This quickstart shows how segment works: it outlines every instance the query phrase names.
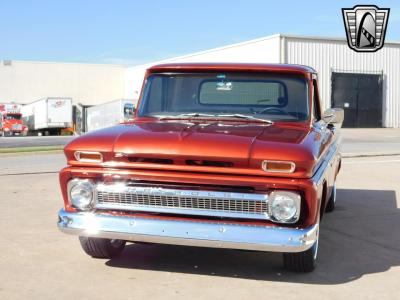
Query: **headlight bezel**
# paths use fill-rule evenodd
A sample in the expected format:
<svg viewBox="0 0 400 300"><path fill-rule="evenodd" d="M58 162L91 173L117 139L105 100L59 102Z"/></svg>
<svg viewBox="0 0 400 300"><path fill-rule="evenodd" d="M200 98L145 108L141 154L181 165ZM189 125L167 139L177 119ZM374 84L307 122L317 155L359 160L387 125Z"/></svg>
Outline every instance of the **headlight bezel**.
<svg viewBox="0 0 400 300"><path fill-rule="evenodd" d="M95 185L93 181L89 179L82 179L77 178L70 180L67 185L67 191L69 204L74 208L83 211L91 210L94 206L95 192ZM90 199L88 199L87 203L83 205L78 203L80 202L79 201L75 199L74 200L72 194L71 196L71 191L75 188L80 188L78 187L85 188L90 191Z"/></svg>
<svg viewBox="0 0 400 300"><path fill-rule="evenodd" d="M268 203L269 209L270 220L276 223L288 224L292 224L296 223L299 219L301 210L301 197L300 193L294 191L282 190L275 190L270 192L268 199ZM278 201L276 197L283 196L290 198L293 202L294 206L296 210L294 214L289 218L283 218L277 217L274 213L274 201Z"/></svg>

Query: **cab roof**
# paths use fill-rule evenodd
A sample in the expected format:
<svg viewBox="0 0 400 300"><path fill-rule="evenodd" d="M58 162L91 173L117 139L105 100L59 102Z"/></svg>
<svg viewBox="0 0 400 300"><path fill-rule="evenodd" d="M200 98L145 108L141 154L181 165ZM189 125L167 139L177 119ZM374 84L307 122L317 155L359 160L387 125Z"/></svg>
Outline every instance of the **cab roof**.
<svg viewBox="0 0 400 300"><path fill-rule="evenodd" d="M305 76L316 73L314 69L310 67L302 65L290 64L269 64L247 63L170 63L168 64L161 64L152 66L148 70L149 73L167 72L193 72L200 71L198 72L215 71L229 71L252 72L269 72L284 73L301 74Z"/></svg>

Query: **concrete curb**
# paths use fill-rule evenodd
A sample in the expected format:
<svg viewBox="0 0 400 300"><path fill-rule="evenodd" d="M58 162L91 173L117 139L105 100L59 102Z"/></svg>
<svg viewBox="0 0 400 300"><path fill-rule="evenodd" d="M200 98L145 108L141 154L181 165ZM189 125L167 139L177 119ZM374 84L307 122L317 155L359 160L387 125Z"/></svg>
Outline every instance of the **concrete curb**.
<svg viewBox="0 0 400 300"><path fill-rule="evenodd" d="M8 152L0 153L0 157L16 156L31 155L42 155L58 153L63 153L63 150L61 149L59 150L52 150L34 151L30 151L12 152Z"/></svg>
<svg viewBox="0 0 400 300"><path fill-rule="evenodd" d="M342 153L342 157L345 158L349 158L366 157L373 157L392 156L400 156L400 152L371 152L367 153Z"/></svg>

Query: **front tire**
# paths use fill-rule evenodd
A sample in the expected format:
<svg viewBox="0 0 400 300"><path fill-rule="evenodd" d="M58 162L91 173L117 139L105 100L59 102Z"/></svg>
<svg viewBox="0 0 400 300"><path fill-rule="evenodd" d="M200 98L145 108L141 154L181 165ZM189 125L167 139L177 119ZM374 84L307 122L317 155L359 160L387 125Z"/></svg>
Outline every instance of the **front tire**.
<svg viewBox="0 0 400 300"><path fill-rule="evenodd" d="M315 268L317 264L318 246L318 236L317 239L313 246L309 249L303 252L295 253L284 253L283 257L285 269L296 272L312 272Z"/></svg>
<svg viewBox="0 0 400 300"><path fill-rule="evenodd" d="M86 253L94 258L112 258L118 256L123 250L125 246L126 242L121 240L115 240L100 238L84 237L80 236L79 238L82 248Z"/></svg>
<svg viewBox="0 0 400 300"><path fill-rule="evenodd" d="M326 212L330 212L334 211L336 203L336 185L335 183L332 189L331 195L329 199L325 210Z"/></svg>

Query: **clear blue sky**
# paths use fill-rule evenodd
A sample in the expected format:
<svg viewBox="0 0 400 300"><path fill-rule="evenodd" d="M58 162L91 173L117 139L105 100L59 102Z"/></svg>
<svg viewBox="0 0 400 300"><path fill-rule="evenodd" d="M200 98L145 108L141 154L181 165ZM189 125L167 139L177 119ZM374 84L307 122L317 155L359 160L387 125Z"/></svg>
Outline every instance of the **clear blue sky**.
<svg viewBox="0 0 400 300"><path fill-rule="evenodd" d="M277 0L270 1L208 0L180 1L176 0L122 1L83 0L41 1L0 0L0 59L32 60L101 63L113 63L131 65L167 58L278 33L345 37L341 11L341 7L351 7L357 4L375 4L381 7L390 7L391 9L386 40L400 41L400 1L377 1L373 2L357 1L299 1Z"/></svg>

